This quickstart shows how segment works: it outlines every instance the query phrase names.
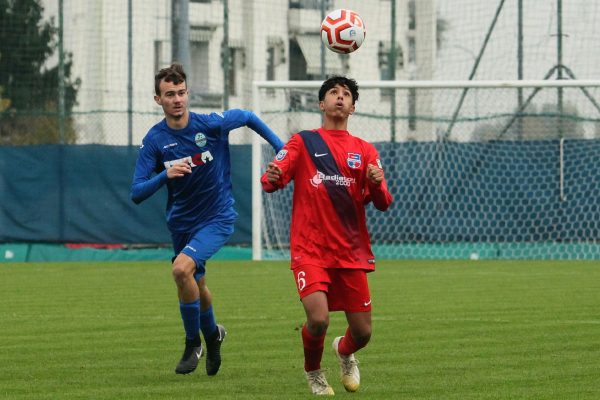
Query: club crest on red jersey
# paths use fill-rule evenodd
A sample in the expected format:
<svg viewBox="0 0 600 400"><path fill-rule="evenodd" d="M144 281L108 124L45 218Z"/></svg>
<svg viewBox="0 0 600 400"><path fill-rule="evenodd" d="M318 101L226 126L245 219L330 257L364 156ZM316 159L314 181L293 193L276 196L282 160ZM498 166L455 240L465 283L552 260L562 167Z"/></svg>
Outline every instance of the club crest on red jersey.
<svg viewBox="0 0 600 400"><path fill-rule="evenodd" d="M282 148L277 154L275 158L278 161L282 161L286 156L288 152L287 150L283 149Z"/></svg>
<svg viewBox="0 0 600 400"><path fill-rule="evenodd" d="M357 169L361 167L362 163L361 158L361 154L357 153L348 153L347 163L350 168Z"/></svg>

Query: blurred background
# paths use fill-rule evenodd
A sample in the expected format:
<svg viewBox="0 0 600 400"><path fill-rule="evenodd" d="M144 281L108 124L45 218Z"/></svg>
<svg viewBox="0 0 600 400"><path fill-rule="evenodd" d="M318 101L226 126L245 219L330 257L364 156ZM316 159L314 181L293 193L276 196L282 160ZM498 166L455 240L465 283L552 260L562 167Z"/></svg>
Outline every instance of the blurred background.
<svg viewBox="0 0 600 400"><path fill-rule="evenodd" d="M360 80L505 80L558 78L597 79L600 60L599 28L595 22L600 13L600 3L588 0L552 1L534 0L487 1L467 0L347 0L343 1L323 0L114 0L92 1L54 0L20 0L1 2L2 35L0 66L2 106L1 144L8 145L62 143L126 145L136 144L162 113L153 101L153 77L156 71L174 61L181 61L188 71L192 110L207 111L237 107L252 108L252 82L268 80L321 80L332 74L345 74ZM351 8L361 15L367 27L367 38L360 50L348 56L325 51L321 44L319 30L323 15L336 8ZM20 116L27 117L27 129L21 128Z"/></svg>
<svg viewBox="0 0 600 400"><path fill-rule="evenodd" d="M114 247L122 249L161 248L171 241L164 222L164 191L137 207L128 198L138 144L149 128L162 118L162 110L153 102L155 72L177 60L185 65L192 111L209 112L232 108L256 109L284 140L298 130L319 126L314 87L256 88L255 81L320 81L336 73L351 76L360 82L431 82L432 87L377 88L367 84L361 91L357 115L351 119L351 130L377 145L387 170L397 205L372 223L373 240L385 258L466 257L596 258L599 234L598 167L600 49L599 32L600 3L592 0L345 0L115 0L93 1L57 0L0 0L0 241L5 260L31 259L41 245ZM248 249L252 239L251 132L241 129L231 134L234 188L240 219L231 245ZM327 51L320 41L320 24L327 12L344 7L360 13L368 32L361 48L348 56ZM450 81L489 81L578 80L587 84L576 87L446 87ZM262 223L277 226L277 247L285 248L288 206L286 198L270 206L284 213Z"/></svg>

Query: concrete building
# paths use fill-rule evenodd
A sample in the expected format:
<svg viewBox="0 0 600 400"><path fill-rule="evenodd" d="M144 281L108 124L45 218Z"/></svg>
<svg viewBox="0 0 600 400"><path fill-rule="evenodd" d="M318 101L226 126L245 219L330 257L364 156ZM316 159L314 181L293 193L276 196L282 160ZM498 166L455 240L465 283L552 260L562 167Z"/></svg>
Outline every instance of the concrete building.
<svg viewBox="0 0 600 400"><path fill-rule="evenodd" d="M252 108L252 82L270 80L321 80L321 45L319 29L322 18L321 0L229 0L226 19L223 0L131 0L131 18L128 11L128 0L86 1L63 0L64 48L73 55L73 75L82 79L75 112L80 143L137 144L162 113L152 99L154 94L153 79L155 72L173 61L174 46L182 42L173 37L187 30L189 50L188 81L191 109L200 112L221 111L226 103L229 108ZM325 51L325 74L344 74L363 82L389 79L390 72L385 62L390 46L391 0L364 0L326 1L328 11L338 8L349 8L361 14L367 29L367 38L360 49L348 56ZM410 0L394 0L396 4L396 40L397 48L396 79L432 79L435 68L435 0L418 0L409 8ZM361 111L367 113L389 108L389 96L383 95L360 104ZM228 44L231 66L226 77L222 56L224 25L228 26ZM58 0L45 0L47 15L58 15ZM178 8L183 3L187 8L187 21L178 21ZM432 102L425 98L416 103L417 108L430 107ZM233 141L247 142L249 135L240 135ZM409 126L402 126L400 130L410 136ZM129 67L132 71L131 88L128 78ZM127 132L131 120L131 133Z"/></svg>

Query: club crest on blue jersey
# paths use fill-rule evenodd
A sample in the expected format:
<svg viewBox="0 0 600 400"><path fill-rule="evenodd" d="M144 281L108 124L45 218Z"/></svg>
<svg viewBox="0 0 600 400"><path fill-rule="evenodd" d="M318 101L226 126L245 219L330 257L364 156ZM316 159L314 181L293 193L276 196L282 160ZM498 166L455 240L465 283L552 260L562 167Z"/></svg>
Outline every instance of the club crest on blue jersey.
<svg viewBox="0 0 600 400"><path fill-rule="evenodd" d="M286 156L288 152L287 150L281 149L277 154L275 158L278 161L282 161Z"/></svg>
<svg viewBox="0 0 600 400"><path fill-rule="evenodd" d="M357 153L348 153L347 163L350 168L357 169L361 167L362 163L361 158L361 154Z"/></svg>
<svg viewBox="0 0 600 400"><path fill-rule="evenodd" d="M206 137L203 132L198 132L195 136L195 142L198 147L202 147L206 146L207 140L206 141Z"/></svg>

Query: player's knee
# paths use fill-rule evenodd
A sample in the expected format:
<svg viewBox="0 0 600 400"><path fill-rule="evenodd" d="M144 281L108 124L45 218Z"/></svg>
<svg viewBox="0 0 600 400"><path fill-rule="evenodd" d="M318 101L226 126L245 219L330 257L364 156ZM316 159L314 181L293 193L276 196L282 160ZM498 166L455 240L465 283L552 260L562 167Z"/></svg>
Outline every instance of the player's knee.
<svg viewBox="0 0 600 400"><path fill-rule="evenodd" d="M353 331L352 332L352 339L354 340L355 344L361 347L363 347L367 345L370 340L372 331L370 327L364 327L364 328Z"/></svg>
<svg viewBox="0 0 600 400"><path fill-rule="evenodd" d="M183 263L174 262L172 269L172 274L174 281L175 279L176 284L180 285L188 279L189 279L191 275L187 268L186 269Z"/></svg>
<svg viewBox="0 0 600 400"><path fill-rule="evenodd" d="M328 328L329 322L328 318L324 318L314 317L308 320L308 328L311 333L312 334L316 336L320 336L326 333L326 332Z"/></svg>

